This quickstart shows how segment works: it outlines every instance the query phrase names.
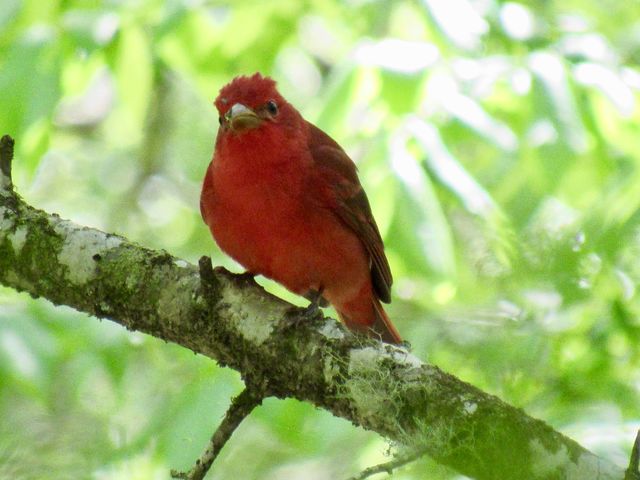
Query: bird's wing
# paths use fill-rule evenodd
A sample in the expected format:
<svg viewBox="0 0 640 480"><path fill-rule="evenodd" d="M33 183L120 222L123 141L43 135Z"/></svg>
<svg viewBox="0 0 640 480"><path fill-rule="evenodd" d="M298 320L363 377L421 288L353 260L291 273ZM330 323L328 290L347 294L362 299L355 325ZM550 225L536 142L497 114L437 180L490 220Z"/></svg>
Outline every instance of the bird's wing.
<svg viewBox="0 0 640 480"><path fill-rule="evenodd" d="M209 224L208 214L206 208L208 202L207 201L211 202L213 198L213 191L212 164L210 164L207 169L203 183L200 199L200 212L205 224Z"/></svg>
<svg viewBox="0 0 640 480"><path fill-rule="evenodd" d="M355 164L338 144L324 132L308 122L309 134L309 148L315 164L317 175L328 198L330 206L341 220L356 234L363 244L370 257L372 283L379 299L386 303L390 302L390 292L393 279L385 253L382 239L372 213L367 196L358 178Z"/></svg>

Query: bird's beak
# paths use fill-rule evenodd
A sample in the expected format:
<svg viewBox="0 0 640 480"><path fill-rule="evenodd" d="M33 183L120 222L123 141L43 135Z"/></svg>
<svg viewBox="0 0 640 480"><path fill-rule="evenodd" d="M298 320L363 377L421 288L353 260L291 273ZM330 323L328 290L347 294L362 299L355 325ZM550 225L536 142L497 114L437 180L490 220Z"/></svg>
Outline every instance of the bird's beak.
<svg viewBox="0 0 640 480"><path fill-rule="evenodd" d="M263 121L253 110L240 103L235 103L228 111L225 115L225 119L232 130L237 132L252 129L258 127Z"/></svg>

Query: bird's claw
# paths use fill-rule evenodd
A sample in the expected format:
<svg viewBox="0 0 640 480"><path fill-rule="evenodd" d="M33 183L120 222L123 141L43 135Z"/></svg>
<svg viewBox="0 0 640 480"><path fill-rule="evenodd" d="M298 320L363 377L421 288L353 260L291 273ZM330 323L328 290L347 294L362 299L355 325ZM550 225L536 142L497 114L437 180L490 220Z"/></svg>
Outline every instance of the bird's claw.
<svg viewBox="0 0 640 480"><path fill-rule="evenodd" d="M318 301L312 301L304 310L304 312L300 315L310 320L318 319L317 318L322 315L321 309Z"/></svg>
<svg viewBox="0 0 640 480"><path fill-rule="evenodd" d="M312 301L308 306L303 308L299 307L293 307L288 310L285 315L286 323L286 328L296 327L306 323L311 323L319 320L323 318L323 314L318 301Z"/></svg>

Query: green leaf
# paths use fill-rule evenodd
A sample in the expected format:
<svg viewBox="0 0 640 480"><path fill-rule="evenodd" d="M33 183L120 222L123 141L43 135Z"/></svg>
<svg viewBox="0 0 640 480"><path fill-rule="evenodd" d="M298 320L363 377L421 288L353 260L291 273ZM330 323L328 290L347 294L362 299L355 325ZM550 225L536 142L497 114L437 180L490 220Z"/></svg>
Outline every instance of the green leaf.
<svg viewBox="0 0 640 480"><path fill-rule="evenodd" d="M407 149L408 136L402 133L396 133L390 143L390 155L392 167L397 178L405 188L408 195L407 199L400 198L397 204L403 207L398 211L399 219L406 221L413 226L410 230L403 229L403 240L405 244L403 254L407 255L413 250L420 251L421 265L425 261L431 270L442 276L454 277L456 269L452 237L449 225L441 207L430 180L421 167L417 159Z"/></svg>
<svg viewBox="0 0 640 480"><path fill-rule="evenodd" d="M588 147L586 131L580 117L574 94L570 84L565 63L558 55L549 51L536 51L529 56L529 67L534 75L541 89L539 93L541 113L547 113L553 120L560 133L560 138L574 153L583 153Z"/></svg>
<svg viewBox="0 0 640 480"><path fill-rule="evenodd" d="M4 59L0 59L0 92L5 92L0 97L0 131L8 133L19 139L29 131L29 140L26 144L18 143L19 153L27 160L27 164L33 172L41 156L48 149L50 121L54 108L60 97L59 79L61 67L60 48L58 37L52 29L40 26L29 29L10 47Z"/></svg>
<svg viewBox="0 0 640 480"><path fill-rule="evenodd" d="M139 140L145 123L151 97L154 78L154 71L153 60L148 37L138 25L130 24L122 27L117 40L112 61L112 67L116 82L118 101L116 113L118 129L127 143Z"/></svg>

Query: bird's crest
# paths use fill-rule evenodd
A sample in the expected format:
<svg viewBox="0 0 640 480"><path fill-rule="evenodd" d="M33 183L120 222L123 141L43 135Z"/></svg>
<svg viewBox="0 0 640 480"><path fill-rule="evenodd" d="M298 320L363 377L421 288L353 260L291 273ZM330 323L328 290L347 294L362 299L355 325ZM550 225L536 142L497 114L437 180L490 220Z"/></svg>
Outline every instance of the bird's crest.
<svg viewBox="0 0 640 480"><path fill-rule="evenodd" d="M241 103L251 108L255 107L262 104L271 99L278 100L282 99L276 88L276 82L269 77L262 76L259 72L249 76L240 76L236 77L229 83L221 89L219 94L215 101L215 105L221 115L223 114L236 103Z"/></svg>

